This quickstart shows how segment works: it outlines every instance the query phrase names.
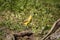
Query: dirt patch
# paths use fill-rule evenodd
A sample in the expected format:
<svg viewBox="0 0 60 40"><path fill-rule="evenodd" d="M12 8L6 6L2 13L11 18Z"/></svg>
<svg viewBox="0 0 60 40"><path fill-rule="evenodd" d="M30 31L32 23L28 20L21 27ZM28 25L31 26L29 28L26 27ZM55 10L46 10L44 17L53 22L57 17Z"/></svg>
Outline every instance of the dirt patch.
<svg viewBox="0 0 60 40"><path fill-rule="evenodd" d="M15 40L35 40L34 35L31 31L25 31L15 34L14 35Z"/></svg>
<svg viewBox="0 0 60 40"><path fill-rule="evenodd" d="M5 39L2 40L36 40L33 32L26 30L28 31L24 31L11 34L13 33L7 33Z"/></svg>

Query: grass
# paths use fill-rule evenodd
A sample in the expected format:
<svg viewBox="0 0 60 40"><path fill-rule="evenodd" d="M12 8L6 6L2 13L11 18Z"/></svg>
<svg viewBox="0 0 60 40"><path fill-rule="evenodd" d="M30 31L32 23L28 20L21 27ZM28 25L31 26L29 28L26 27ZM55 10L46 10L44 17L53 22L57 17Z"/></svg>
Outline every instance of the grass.
<svg viewBox="0 0 60 40"><path fill-rule="evenodd" d="M45 28L45 31L48 30L52 27L53 24L56 20L60 18L60 3L59 3L60 1L59 2L58 1L57 2L56 1L49 0L48 2L47 0L44 1L44 0L43 1L42 0L28 0L28 1L27 0L22 0L22 1L21 0L15 0L16 1L12 0L12 3L10 1L7 1L5 2L5 5L4 2L3 2L4 0L0 0L1 3L3 3L3 4L1 4L1 6L0 6L0 27L8 27L10 29L15 31L22 31L27 29L31 29L34 33L37 33L37 34L40 33ZM28 23L28 25L26 26L23 24L24 20L28 19L30 15L33 15L30 22ZM13 4L15 4L13 5ZM4 5L3 4L4 4ZM3 6L2 5L3 5Z"/></svg>

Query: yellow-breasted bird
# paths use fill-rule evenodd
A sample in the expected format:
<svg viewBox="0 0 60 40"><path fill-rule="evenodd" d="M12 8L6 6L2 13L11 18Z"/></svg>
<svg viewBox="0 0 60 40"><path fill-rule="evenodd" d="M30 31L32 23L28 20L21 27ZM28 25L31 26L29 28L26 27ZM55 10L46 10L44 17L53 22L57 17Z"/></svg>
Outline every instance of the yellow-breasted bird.
<svg viewBox="0 0 60 40"><path fill-rule="evenodd" d="M32 19L32 15L30 15L26 20L25 19L23 23L26 27L28 24L28 22L29 24Z"/></svg>

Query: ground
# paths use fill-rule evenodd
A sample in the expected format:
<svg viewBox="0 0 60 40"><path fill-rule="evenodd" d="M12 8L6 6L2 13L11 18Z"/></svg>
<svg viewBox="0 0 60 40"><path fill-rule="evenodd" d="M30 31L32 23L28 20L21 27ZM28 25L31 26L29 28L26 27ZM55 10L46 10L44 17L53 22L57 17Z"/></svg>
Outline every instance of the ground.
<svg viewBox="0 0 60 40"><path fill-rule="evenodd" d="M45 1L43 0L27 0L29 1L25 0L20 1L22 0L12 0L12 3L11 0L10 1L6 0L7 1L1 0L0 1L0 6L1 4L0 9L0 30L1 28L0 34L1 38L4 37L5 34L7 33L6 28L11 31L16 32L20 32L26 30L30 30L38 36L39 36L43 37L45 34L46 36L46 34L50 29L55 21L60 18L60 1L58 0L57 1L55 0L51 1L53 0L48 0L50 1L46 0ZM9 30L8 33L10 33ZM40 35L41 33L42 35L43 36ZM42 32L43 30L43 34Z"/></svg>

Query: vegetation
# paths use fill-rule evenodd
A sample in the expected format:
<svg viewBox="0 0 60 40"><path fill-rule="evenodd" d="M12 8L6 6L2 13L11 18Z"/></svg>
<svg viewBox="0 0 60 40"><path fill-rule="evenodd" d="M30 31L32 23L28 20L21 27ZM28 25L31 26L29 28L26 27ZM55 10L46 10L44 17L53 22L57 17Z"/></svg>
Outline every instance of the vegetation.
<svg viewBox="0 0 60 40"><path fill-rule="evenodd" d="M8 27L10 29L14 31L22 31L28 29L32 30L33 32L38 34L38 33L41 33L42 30L44 29L44 31L46 33L47 30L49 30L52 26L55 21L60 18L60 0L0 0L0 27ZM24 25L24 23L28 22L27 25ZM31 19L29 19L30 17L29 16L31 16ZM31 21L28 21L28 19ZM0 32L0 34L3 34ZM25 21L26 20L26 21ZM24 21L25 21L25 22Z"/></svg>

